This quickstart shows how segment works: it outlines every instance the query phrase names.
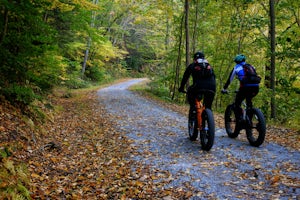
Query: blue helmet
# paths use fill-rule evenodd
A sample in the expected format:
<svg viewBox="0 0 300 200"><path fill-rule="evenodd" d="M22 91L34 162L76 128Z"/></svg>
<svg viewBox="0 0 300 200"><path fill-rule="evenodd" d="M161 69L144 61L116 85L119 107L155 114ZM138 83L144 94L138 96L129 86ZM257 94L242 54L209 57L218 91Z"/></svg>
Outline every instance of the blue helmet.
<svg viewBox="0 0 300 200"><path fill-rule="evenodd" d="M235 58L234 60L237 64L245 61L246 60L246 56L242 54L238 54Z"/></svg>

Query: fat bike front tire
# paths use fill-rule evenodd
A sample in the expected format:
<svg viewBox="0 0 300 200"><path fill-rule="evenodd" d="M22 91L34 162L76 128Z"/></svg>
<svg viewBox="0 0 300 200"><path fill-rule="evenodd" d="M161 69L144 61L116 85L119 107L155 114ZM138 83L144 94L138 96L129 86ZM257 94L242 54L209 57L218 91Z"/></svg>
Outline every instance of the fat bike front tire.
<svg viewBox="0 0 300 200"><path fill-rule="evenodd" d="M201 146L202 150L204 150L209 151L212 147L214 143L215 133L215 128L214 117L212 111L209 109L205 109L202 113L202 130L200 130L200 134Z"/></svg>
<svg viewBox="0 0 300 200"><path fill-rule="evenodd" d="M239 131L237 125L237 123L234 111L234 107L231 103L231 105L228 105L225 111L224 119L225 121L225 127L227 135L231 138L235 138L239 135Z"/></svg>
<svg viewBox="0 0 300 200"><path fill-rule="evenodd" d="M265 139L266 129L266 122L263 114L260 110L256 108L252 108L247 114L248 120L248 125L246 129L246 132L247 138L251 146L258 147L263 143Z"/></svg>

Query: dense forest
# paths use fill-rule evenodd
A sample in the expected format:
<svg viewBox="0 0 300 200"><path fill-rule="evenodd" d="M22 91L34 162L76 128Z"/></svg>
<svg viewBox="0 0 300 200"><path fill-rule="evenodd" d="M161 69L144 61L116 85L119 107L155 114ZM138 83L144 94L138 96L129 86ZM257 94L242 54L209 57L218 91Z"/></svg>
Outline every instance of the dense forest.
<svg viewBox="0 0 300 200"><path fill-rule="evenodd" d="M300 65L300 6L298 1L290 0L271 0L267 1L243 0L212 1L208 0L70 0L1 0L0 35L0 96L15 105L25 108L32 108L44 101L47 94L51 93L54 87L63 86L70 88L83 88L95 83L103 83L123 77L148 76L152 81L150 85L151 92L172 101L184 102L183 95L178 94L177 90L184 69L191 60L193 53L198 50L203 51L217 74L218 91L214 104L214 110L222 112L231 98L220 96L220 90L223 86L233 65L233 59L237 53L245 53L248 62L254 65L262 78L260 93L255 100L255 105L260 107L270 121L274 120L289 126L299 126L300 113L299 109L300 101L299 95L300 91L299 71ZM232 83L232 90L237 86Z"/></svg>

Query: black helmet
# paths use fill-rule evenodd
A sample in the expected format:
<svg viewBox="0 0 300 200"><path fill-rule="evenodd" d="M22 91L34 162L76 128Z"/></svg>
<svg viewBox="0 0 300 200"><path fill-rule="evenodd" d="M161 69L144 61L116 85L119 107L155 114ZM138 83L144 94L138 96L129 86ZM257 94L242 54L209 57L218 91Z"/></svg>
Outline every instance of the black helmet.
<svg viewBox="0 0 300 200"><path fill-rule="evenodd" d="M246 59L245 55L241 54L240 54L236 56L234 60L237 64L238 64L245 61Z"/></svg>
<svg viewBox="0 0 300 200"><path fill-rule="evenodd" d="M204 53L203 53L199 51L195 53L194 56L194 60L200 59L198 58L204 59L205 56Z"/></svg>

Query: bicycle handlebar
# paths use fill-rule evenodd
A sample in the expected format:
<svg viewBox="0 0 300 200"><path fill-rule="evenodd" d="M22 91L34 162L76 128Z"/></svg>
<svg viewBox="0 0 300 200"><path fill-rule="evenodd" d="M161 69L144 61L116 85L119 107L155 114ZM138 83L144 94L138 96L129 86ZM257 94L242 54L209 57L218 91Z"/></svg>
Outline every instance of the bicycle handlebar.
<svg viewBox="0 0 300 200"><path fill-rule="evenodd" d="M227 90L221 90L221 93L224 94L229 94L229 91Z"/></svg>
<svg viewBox="0 0 300 200"><path fill-rule="evenodd" d="M227 90L221 90L221 93L224 94L229 94L231 92ZM234 93L238 93L239 91L240 90L235 90Z"/></svg>
<svg viewBox="0 0 300 200"><path fill-rule="evenodd" d="M211 90L205 89L199 89L201 90L197 90L199 94L200 91L200 93L205 92L209 92L214 93L216 92ZM187 93L187 91L179 91L182 93Z"/></svg>

